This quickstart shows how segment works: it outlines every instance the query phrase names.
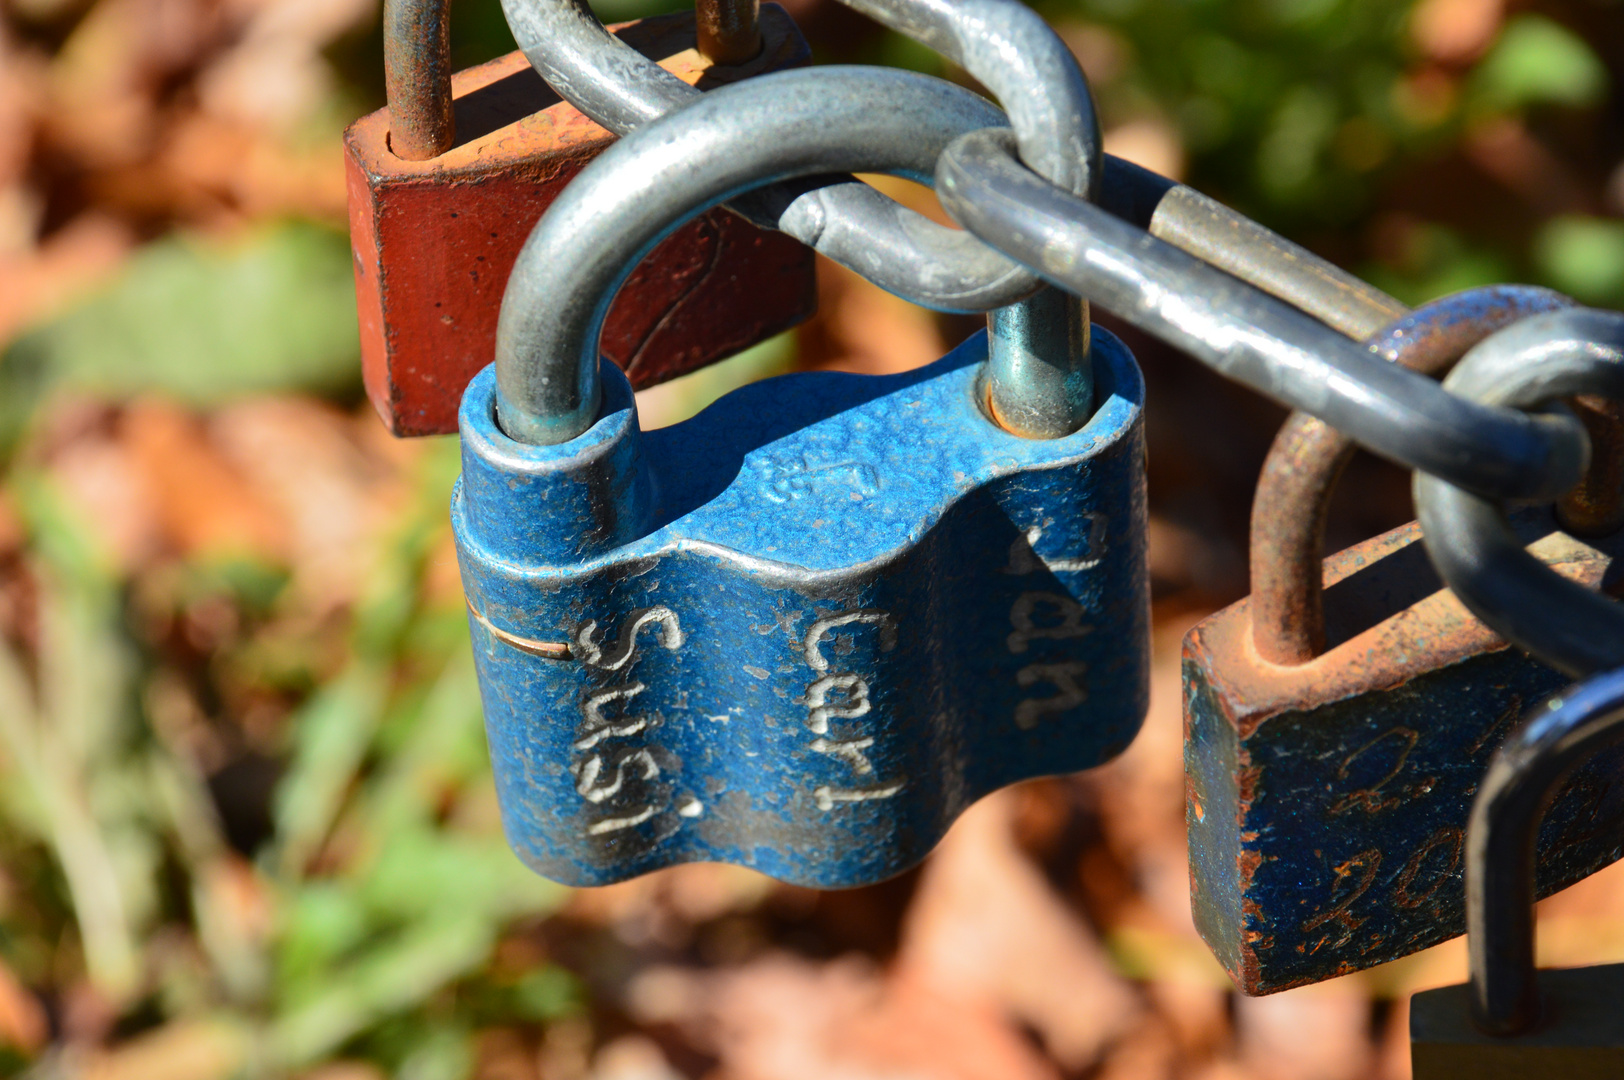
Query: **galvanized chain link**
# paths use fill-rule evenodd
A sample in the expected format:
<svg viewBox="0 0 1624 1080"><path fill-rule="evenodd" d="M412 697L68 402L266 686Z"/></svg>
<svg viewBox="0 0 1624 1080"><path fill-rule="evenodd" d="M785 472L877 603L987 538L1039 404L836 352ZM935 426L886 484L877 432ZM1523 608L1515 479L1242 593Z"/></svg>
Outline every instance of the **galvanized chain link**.
<svg viewBox="0 0 1624 1080"><path fill-rule="evenodd" d="M844 137L863 145L861 109L841 99L840 83L862 84L855 69L778 73L703 95L614 39L579 0L504 0L504 12L529 59L561 95L611 130L627 132L716 96L728 104L696 112L693 125L728 126L727 108L752 116L753 137L766 144L725 195L731 206L801 238L896 294L944 310L985 310L1022 300L1041 282L1052 283L1181 349L1235 381L1330 425L1379 455L1485 497L1553 499L1577 484L1588 462L1589 438L1575 417L1472 401L1352 340L1406 313L1396 301L1196 192L1099 152L1097 124L1082 73L1056 36L1018 0L843 0L880 21L929 44L973 73L1010 109L1015 131L993 106L939 80L930 89L962 126L933 162L939 197L966 233L938 227L860 184L816 175L864 166L928 181L931 164L920 159L922 142L879 156L839 145ZM504 400L518 416L545 397L568 410L559 394L592 382L595 343L570 354L579 374L536 396L505 379ZM818 149L792 167L771 160L784 124L819 125L826 130ZM518 330L516 351L498 370L531 372L549 335ZM811 100L787 109L786 79ZM516 271L514 288L538 296L540 288ZM753 99L786 103L783 114L747 104ZM745 195L765 177L780 181L776 189ZM557 321L527 313L526 327ZM727 146L747 139L735 122Z"/></svg>

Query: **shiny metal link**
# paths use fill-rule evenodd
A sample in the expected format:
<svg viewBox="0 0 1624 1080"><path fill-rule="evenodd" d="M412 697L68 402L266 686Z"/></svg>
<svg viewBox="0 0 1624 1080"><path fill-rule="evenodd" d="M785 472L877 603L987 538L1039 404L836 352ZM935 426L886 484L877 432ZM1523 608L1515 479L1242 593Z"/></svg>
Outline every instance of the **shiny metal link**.
<svg viewBox="0 0 1624 1080"><path fill-rule="evenodd" d="M598 335L611 299L639 259L667 234L706 209L762 184L844 170L887 172L927 182L940 152L952 139L986 118L989 106L978 96L938 79L882 68L825 67L775 73L712 91L688 107L636 130L606 150L565 189L528 239L509 278L498 326L496 365L499 423L511 438L549 445L570 440L593 424L599 407Z"/></svg>
<svg viewBox="0 0 1624 1080"><path fill-rule="evenodd" d="M849 6L945 55L986 86L1006 109L1022 161L1044 178L1079 197L1094 198L1102 172L1101 136L1089 88L1074 56L1045 21L1018 0L841 0ZM1093 410L1086 301L1049 286L1019 304L994 312L989 318L989 356L986 376L987 410L1004 429L1033 438L1061 437L1081 427Z"/></svg>
<svg viewBox="0 0 1624 1080"><path fill-rule="evenodd" d="M1447 478L1472 490L1519 498L1553 498L1575 485L1584 471L1589 446L1582 427L1570 416L1539 416L1479 405L1447 392L1427 378L1399 368L1304 313L1048 183L1018 163L1009 131L991 129L959 137L943 154L937 170L937 192L945 208L972 233L1042 272L1045 278L1087 298L1143 330L1183 350L1225 376L1290 407L1316 415L1384 458Z"/></svg>
<svg viewBox="0 0 1624 1080"><path fill-rule="evenodd" d="M757 223L782 230L893 293L930 308L953 312L979 312L1013 303L1030 295L1042 284L1034 274L966 234L942 227L850 177L757 194L732 203L733 208ZM582 0L503 0L503 9L514 36L535 69L564 98L602 126L618 134L627 133L700 97L701 93L632 49L607 31ZM990 103L988 116L1002 116Z"/></svg>
<svg viewBox="0 0 1624 1080"><path fill-rule="evenodd" d="M1443 579L1472 612L1506 638L1562 672L1580 677L1624 665L1624 606L1559 575L1527 552L1511 527L1503 503L1457 488L1437 478L1418 475L1415 482L1416 503L1428 554ZM1624 400L1624 314L1574 309L1526 319L1493 335L1468 353L1442 385L1470 400L1498 406L1534 408L1558 399L1586 393Z"/></svg>

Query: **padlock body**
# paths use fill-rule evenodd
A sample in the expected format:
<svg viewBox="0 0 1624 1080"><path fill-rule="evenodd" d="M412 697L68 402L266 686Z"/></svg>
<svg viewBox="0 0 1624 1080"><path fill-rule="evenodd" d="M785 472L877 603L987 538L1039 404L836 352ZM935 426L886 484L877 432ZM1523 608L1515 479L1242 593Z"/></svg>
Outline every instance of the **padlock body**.
<svg viewBox="0 0 1624 1080"><path fill-rule="evenodd" d="M1470 1021L1468 985L1462 984L1422 992L1412 996L1410 1011L1413 1080L1542 1080L1617 1080L1624 1075L1624 964L1538 971L1541 1017L1534 1029L1520 1036L1496 1037L1483 1033Z"/></svg>
<svg viewBox="0 0 1624 1080"><path fill-rule="evenodd" d="M1418 526L1412 523L1327 559L1325 601L1330 648L1305 666L1284 668L1261 659L1253 648L1250 608L1245 600L1201 622L1186 638L1184 651L1185 753L1192 903L1197 928L1243 993L1264 994L1334 977L1411 954L1464 932L1464 837L1473 794L1492 754L1506 733L1528 710L1572 681L1505 644L1443 588L1426 558ZM1590 763L1569 782L1546 815L1540 835L1538 885L1541 896L1571 884L1621 857L1624 759L1615 751ZM1570 577L1598 588L1621 537L1589 545L1561 533L1547 508L1520 512L1516 521L1536 554Z"/></svg>
<svg viewBox="0 0 1624 1080"><path fill-rule="evenodd" d="M455 432L458 405L467 382L494 358L495 330L505 286L519 251L542 214L580 169L612 142L613 136L553 94L519 51L452 76L457 145L431 161L404 161L390 152L388 109L360 118L346 133L347 182L364 379L369 396L390 430L399 436ZM803 320L816 308L813 253L797 241L716 208L669 236L634 272L611 307L602 336L602 351L627 371L636 387L652 385L726 357ZM693 12L662 16L614 28L622 39L688 82L705 87L809 62L809 50L785 11L772 3L761 7L764 52L749 64L713 69L694 49Z"/></svg>
<svg viewBox="0 0 1624 1080"><path fill-rule="evenodd" d="M1136 734L1148 702L1148 636L1141 383L1128 350L1097 327L1093 346L1100 408L1084 429L1062 440L1024 440L997 429L976 406L986 335L979 334L930 367L896 376L802 373L744 387L683 424L638 435L630 392L605 364L605 415L593 429L565 448L518 447L491 422L492 374L471 383L462 414L464 468L452 509L500 803L510 843L537 872L566 883L595 886L682 861L725 861L754 867L782 880L819 887L857 886L896 874L921 860L963 808L987 792L1025 778L1089 768L1120 752Z"/></svg>

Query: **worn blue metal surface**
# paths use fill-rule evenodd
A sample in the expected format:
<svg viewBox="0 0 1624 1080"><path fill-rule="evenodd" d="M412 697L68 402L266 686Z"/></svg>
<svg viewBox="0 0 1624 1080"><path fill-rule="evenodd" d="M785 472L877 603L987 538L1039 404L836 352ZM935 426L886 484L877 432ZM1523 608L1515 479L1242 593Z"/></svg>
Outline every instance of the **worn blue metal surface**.
<svg viewBox="0 0 1624 1080"><path fill-rule="evenodd" d="M1263 994L1318 981L1395 959L1464 933L1463 845L1473 795L1494 750L1520 717L1571 680L1506 644L1468 612L1434 575L1414 523L1349 549L1326 561L1327 650L1298 667L1269 664L1253 651L1249 602L1243 601L1201 622L1186 639L1184 657L1187 793L1193 907L1198 930L1244 993ZM1624 762L1616 750L1588 764L1562 791L1543 821L1537 879L1541 896L1571 884L1624 855ZM1586 543L1559 532L1549 508L1520 512L1517 522L1532 551L1567 576L1596 588L1609 575L1624 536Z"/></svg>
<svg viewBox="0 0 1624 1080"><path fill-rule="evenodd" d="M966 805L1021 778L1087 769L1122 751L1137 732L1148 703L1148 628L1141 378L1130 354L1112 335L1094 328L1098 410L1082 431L1058 440L1024 440L997 429L976 407L986 336L980 333L927 369L885 378L809 372L744 387L684 424L639 434L629 387L612 364L603 367L605 409L595 427L569 443L545 448L509 441L494 423L491 370L471 383L462 406L463 470L452 510L497 785L509 842L536 871L567 884L605 884L680 861L718 860L752 866L783 880L823 887L854 886L894 875L922 859Z"/></svg>

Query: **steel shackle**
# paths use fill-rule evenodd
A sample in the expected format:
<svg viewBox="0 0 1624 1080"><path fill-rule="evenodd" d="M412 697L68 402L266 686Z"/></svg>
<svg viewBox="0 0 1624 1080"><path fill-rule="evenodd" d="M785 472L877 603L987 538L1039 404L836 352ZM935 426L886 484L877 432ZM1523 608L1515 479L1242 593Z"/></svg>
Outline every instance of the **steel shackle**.
<svg viewBox="0 0 1624 1080"><path fill-rule="evenodd" d="M1418 473L1414 481L1415 499L1429 557L1442 578L1471 611L1500 634L1554 668L1578 678L1624 666L1624 606L1559 576L1527 552L1511 527L1503 502L1463 490L1433 476ZM1577 308L1535 316L1499 331L1469 351L1444 382L1444 388L1484 404L1534 409L1560 399L1587 394L1624 400L1624 314Z"/></svg>
<svg viewBox="0 0 1624 1080"><path fill-rule="evenodd" d="M773 187L738 198L732 207L758 225L780 229L900 297L940 311L978 313L1013 303L1032 294L1042 284L1035 274L962 231L942 227L852 177ZM503 11L518 43L541 76L581 112L609 130L623 135L690 102L700 93L612 36L581 0L503 0Z"/></svg>
<svg viewBox="0 0 1624 1080"><path fill-rule="evenodd" d="M598 335L613 295L638 262L660 239L699 213L755 187L781 180L852 170L889 172L928 182L940 149L962 132L1002 121L1002 113L979 96L939 79L888 69L861 67L826 67L778 72L709 92L690 106L628 134L582 171L538 223L519 255L505 293L498 327L496 369L499 424L512 439L537 444L562 444L590 428L599 414Z"/></svg>
<svg viewBox="0 0 1624 1080"><path fill-rule="evenodd" d="M412 161L429 160L449 151L455 143L450 56L450 0L384 0L383 27L386 98L390 114L389 147L397 156ZM753 58L760 50L762 41L757 18L760 0L696 0L696 21L699 51L715 64L737 64Z"/></svg>
<svg viewBox="0 0 1624 1080"><path fill-rule="evenodd" d="M1323 651L1325 643L1322 572L1326 523L1333 490L1358 445L1351 438L1310 415L1298 412L1289 417L1275 438L1261 472L1253 502L1249 539L1252 639L1259 656L1273 663L1290 666L1306 663ZM1432 302L1394 321L1367 338L1366 345L1387 360L1418 373L1438 376L1469 348L1511 322L1572 304L1560 294L1539 287L1510 285L1473 289Z"/></svg>
<svg viewBox="0 0 1624 1080"><path fill-rule="evenodd" d="M1526 1032L1541 1016L1535 965L1536 844L1543 815L1567 778L1596 755L1624 743L1624 668L1601 673L1547 701L1513 730L1492 758L1474 801L1466 839L1466 901L1471 1003L1474 1021L1487 1033L1504 1036ZM1551 596L1553 607L1561 608L1562 600ZM1575 656L1575 667L1585 659Z"/></svg>

